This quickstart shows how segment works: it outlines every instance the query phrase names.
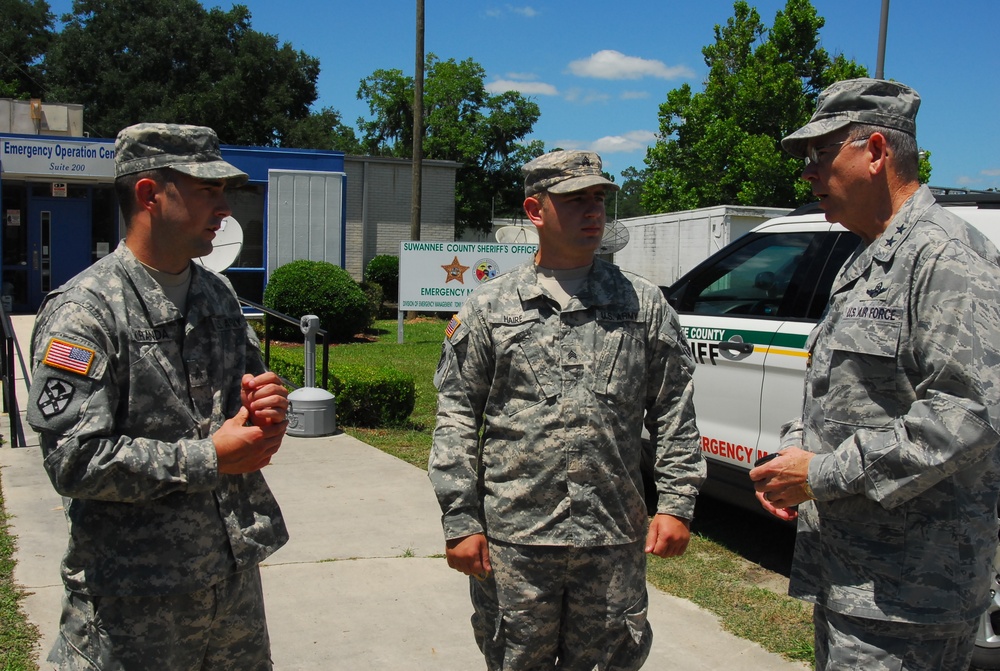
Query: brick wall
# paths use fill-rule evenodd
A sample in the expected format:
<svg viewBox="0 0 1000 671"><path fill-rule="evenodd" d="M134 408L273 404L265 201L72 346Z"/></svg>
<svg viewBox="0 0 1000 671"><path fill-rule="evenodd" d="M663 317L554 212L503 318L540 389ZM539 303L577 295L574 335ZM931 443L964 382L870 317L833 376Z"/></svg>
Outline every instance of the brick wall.
<svg viewBox="0 0 1000 671"><path fill-rule="evenodd" d="M401 241L410 239L412 163L408 160L387 158L346 156L345 171L347 175L347 206L345 248L345 268L358 282L362 279L365 266L374 256L383 254L398 255ZM459 164L454 162L425 160L423 164L421 202L421 240L454 241L455 197L455 175Z"/></svg>

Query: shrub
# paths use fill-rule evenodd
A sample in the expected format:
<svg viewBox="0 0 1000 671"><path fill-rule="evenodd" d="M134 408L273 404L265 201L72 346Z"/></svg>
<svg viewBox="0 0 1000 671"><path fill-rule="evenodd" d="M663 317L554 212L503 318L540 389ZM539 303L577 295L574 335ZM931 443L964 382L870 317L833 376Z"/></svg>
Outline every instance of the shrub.
<svg viewBox="0 0 1000 671"><path fill-rule="evenodd" d="M345 425L363 427L399 426L405 423L415 407L415 383L412 376L389 366L376 368L336 368L335 380L331 380L331 391L336 397L337 415Z"/></svg>
<svg viewBox="0 0 1000 671"><path fill-rule="evenodd" d="M297 260L277 268L269 279L263 295L263 305L297 319L306 314L315 314L320 319L320 327L329 332L332 341L347 342L368 326L372 317L368 298L360 287L345 270L331 263L323 261ZM300 342L303 337L299 328L276 319L272 332L273 337L293 342Z"/></svg>
<svg viewBox="0 0 1000 671"><path fill-rule="evenodd" d="M391 255L377 255L369 261L365 270L365 279L382 287L385 299L394 302L398 302L399 262L399 257Z"/></svg>
<svg viewBox="0 0 1000 671"><path fill-rule="evenodd" d="M381 286L372 282L364 281L360 285L368 300L369 304L370 317L369 322L365 327L370 328L374 325L375 320L380 317L382 309L384 292Z"/></svg>
<svg viewBox="0 0 1000 671"><path fill-rule="evenodd" d="M416 389L413 376L388 366L374 368L343 366L331 366L328 389L336 398L336 413L338 425L375 428L404 425L415 407ZM304 381L304 365L301 359L278 350L272 350L269 365L271 370L295 386L301 386ZM316 385L322 385L322 370L317 370L315 375Z"/></svg>

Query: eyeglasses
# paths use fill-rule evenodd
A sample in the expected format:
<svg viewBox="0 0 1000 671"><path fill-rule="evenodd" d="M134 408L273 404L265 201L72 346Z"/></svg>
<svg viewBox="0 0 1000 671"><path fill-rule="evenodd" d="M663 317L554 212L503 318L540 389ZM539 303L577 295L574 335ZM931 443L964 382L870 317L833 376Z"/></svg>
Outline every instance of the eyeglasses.
<svg viewBox="0 0 1000 671"><path fill-rule="evenodd" d="M822 158L819 153L822 150L847 144L856 142L867 141L871 135L859 138L849 139L843 141L831 143L817 147L811 147L806 150L806 154L804 158L805 166L815 163L819 164Z"/></svg>

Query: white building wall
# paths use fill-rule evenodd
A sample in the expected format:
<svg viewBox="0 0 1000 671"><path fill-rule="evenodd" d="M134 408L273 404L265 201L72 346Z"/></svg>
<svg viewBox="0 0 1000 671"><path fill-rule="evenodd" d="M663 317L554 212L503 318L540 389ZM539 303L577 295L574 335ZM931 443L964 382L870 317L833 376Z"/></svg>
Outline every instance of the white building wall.
<svg viewBox="0 0 1000 671"><path fill-rule="evenodd" d="M787 214L790 210L786 208L761 208L724 205L678 212L658 214L619 220L629 231L630 238L628 244L614 255L614 262L624 269L640 275L661 286L668 286L709 256L761 223L775 217Z"/></svg>

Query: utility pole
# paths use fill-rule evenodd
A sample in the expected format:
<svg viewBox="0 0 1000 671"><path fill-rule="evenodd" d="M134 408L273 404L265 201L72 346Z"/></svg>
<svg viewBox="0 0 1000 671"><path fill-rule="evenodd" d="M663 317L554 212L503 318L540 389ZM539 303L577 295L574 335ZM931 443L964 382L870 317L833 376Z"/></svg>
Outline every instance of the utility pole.
<svg viewBox="0 0 1000 671"><path fill-rule="evenodd" d="M420 240L421 232L422 161L423 155L423 95L424 73L424 0L416 0L416 46L413 111L412 181L411 218L410 236L411 240Z"/></svg>
<svg viewBox="0 0 1000 671"><path fill-rule="evenodd" d="M884 79L884 68L887 28L889 8L889 0L882 0L879 40L878 47L877 62L875 76L876 79Z"/></svg>

